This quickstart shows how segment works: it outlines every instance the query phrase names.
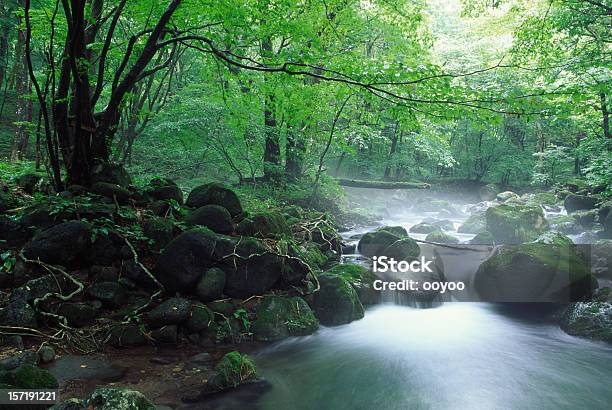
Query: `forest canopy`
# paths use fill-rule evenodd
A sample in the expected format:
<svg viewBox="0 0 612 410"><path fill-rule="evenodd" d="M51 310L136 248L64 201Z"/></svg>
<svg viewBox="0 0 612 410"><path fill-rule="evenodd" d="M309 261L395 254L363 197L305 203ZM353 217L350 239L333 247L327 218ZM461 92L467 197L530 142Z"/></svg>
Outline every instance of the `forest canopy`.
<svg viewBox="0 0 612 410"><path fill-rule="evenodd" d="M508 186L550 186L580 177L610 196L612 149L609 125L611 4L609 0L408 0L226 1L178 0L158 2L135 0L5 0L0 7L0 144L7 161L47 171L57 189L67 185L89 185L96 162L123 162L136 177L166 176L190 185L193 179L288 182L325 180L328 176L366 180L402 181L452 179L499 183Z"/></svg>

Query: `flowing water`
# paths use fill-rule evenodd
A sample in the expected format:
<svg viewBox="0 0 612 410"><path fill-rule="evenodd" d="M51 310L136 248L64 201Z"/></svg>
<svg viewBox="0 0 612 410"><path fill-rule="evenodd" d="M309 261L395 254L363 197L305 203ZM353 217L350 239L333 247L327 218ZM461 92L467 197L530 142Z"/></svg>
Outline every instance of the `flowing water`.
<svg viewBox="0 0 612 410"><path fill-rule="evenodd" d="M251 403L249 407L265 410L288 409L530 409L609 409L612 402L612 346L570 336L559 330L553 311L530 308L520 311L486 303L451 302L429 309L386 303L368 308L364 319L342 326L321 329L312 336L291 339L269 346L254 356L260 374L272 384L271 390ZM384 220L384 224L409 226L433 215L406 213L401 197L385 204L390 213ZM479 261L474 257L474 262L457 270L462 275L467 275L477 268ZM347 238L357 233L367 231L371 228L345 233ZM470 239L471 235L456 235L462 240ZM345 259L360 261L358 254ZM375 193L369 191L363 196L373 198ZM236 408L227 403L221 408ZM453 221L460 224L462 218Z"/></svg>

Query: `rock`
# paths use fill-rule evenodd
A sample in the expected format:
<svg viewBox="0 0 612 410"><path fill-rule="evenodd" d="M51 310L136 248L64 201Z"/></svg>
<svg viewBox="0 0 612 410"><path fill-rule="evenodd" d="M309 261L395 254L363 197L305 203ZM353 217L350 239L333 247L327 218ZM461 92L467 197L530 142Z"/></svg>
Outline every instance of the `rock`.
<svg viewBox="0 0 612 410"><path fill-rule="evenodd" d="M591 246L592 254L591 252L592 267L593 271L599 276L606 277L612 279L612 240L608 239L600 239Z"/></svg>
<svg viewBox="0 0 612 410"><path fill-rule="evenodd" d="M272 211L266 211L253 214L248 216L237 225L237 233L241 235L265 238L274 238L284 235L291 236L291 231L284 216L280 212Z"/></svg>
<svg viewBox="0 0 612 410"><path fill-rule="evenodd" d="M119 273L118 269L113 266L103 266L95 265L90 267L89 272L89 276L98 282L116 282L119 277Z"/></svg>
<svg viewBox="0 0 612 410"><path fill-rule="evenodd" d="M446 217L450 217L458 215L459 213L452 204L445 200L440 200L432 198L427 197L419 199L413 206L412 210L416 212L437 212L442 215Z"/></svg>
<svg viewBox="0 0 612 410"><path fill-rule="evenodd" d="M459 227L457 231L458 233L477 234L486 231L486 221L485 212L479 212L474 214L473 214Z"/></svg>
<svg viewBox="0 0 612 410"><path fill-rule="evenodd" d="M218 205L223 207L228 210L232 217L235 217L242 214L242 206L238 197L232 190L222 184L214 183L210 183L196 187L192 190L187 200L186 205L193 208L198 208L207 205Z"/></svg>
<svg viewBox="0 0 612 410"><path fill-rule="evenodd" d="M471 239L469 243L471 244L490 245L494 245L495 241L491 233L487 231L486 231L478 233L474 238Z"/></svg>
<svg viewBox="0 0 612 410"><path fill-rule="evenodd" d="M217 205L205 205L189 213L185 219L185 222L192 225L197 225L206 226L214 232L221 234L229 234L233 232L234 228L230 213L224 207Z"/></svg>
<svg viewBox="0 0 612 410"><path fill-rule="evenodd" d="M575 234L579 233L582 229L577 222L572 216L568 215L560 215L552 217L548 220L551 230L558 231L565 234Z"/></svg>
<svg viewBox="0 0 612 410"><path fill-rule="evenodd" d="M482 201L491 201L495 199L497 194L499 191L496 185L492 184L488 184L483 186L479 189L479 196Z"/></svg>
<svg viewBox="0 0 612 410"><path fill-rule="evenodd" d="M440 226L435 225L427 223L422 222L421 223L414 225L408 230L412 233L416 233L427 234L437 231L441 231L441 230Z"/></svg>
<svg viewBox="0 0 612 410"><path fill-rule="evenodd" d="M58 310L57 314L64 316L67 320L69 325L75 327L83 327L92 324L96 319L99 309L93 304L89 303L69 302L62 303Z"/></svg>
<svg viewBox="0 0 612 410"><path fill-rule="evenodd" d="M0 189L0 213L6 212L6 211L16 207L17 203L16 199L10 192Z"/></svg>
<svg viewBox="0 0 612 410"><path fill-rule="evenodd" d="M36 314L33 308L29 304L22 300L15 300L0 310L0 326L16 326L33 328L37 328Z"/></svg>
<svg viewBox="0 0 612 410"><path fill-rule="evenodd" d="M311 334L318 329L319 324L308 304L301 297L265 296L257 307L256 318L253 322L251 328L256 340L263 341L278 341L293 336L303 336Z"/></svg>
<svg viewBox="0 0 612 410"><path fill-rule="evenodd" d="M255 379L257 375L255 365L247 355L243 355L236 351L232 351L224 355L223 357L215 367L215 375L208 382L209 389L219 391L234 388L247 381Z"/></svg>
<svg viewBox="0 0 612 410"><path fill-rule="evenodd" d="M192 303L187 299L175 297L165 301L150 311L145 316L145 320L149 325L153 329L168 325L181 324L187 321L191 315Z"/></svg>
<svg viewBox="0 0 612 410"><path fill-rule="evenodd" d="M167 325L157 329L153 330L151 333L151 337L156 343L161 344L176 344L178 335L178 327L175 325Z"/></svg>
<svg viewBox="0 0 612 410"><path fill-rule="evenodd" d="M95 240L88 255L88 263L91 265L109 266L114 264L117 260L121 259L121 248L125 245L125 241L120 237L112 232L107 235L97 235Z"/></svg>
<svg viewBox="0 0 612 410"><path fill-rule="evenodd" d="M197 366L206 366L210 364L213 360L213 357L207 352L202 352L190 357L189 362Z"/></svg>
<svg viewBox="0 0 612 410"><path fill-rule="evenodd" d="M587 210L575 211L571 213L571 217L580 225L584 228L588 229L593 227L598 213L594 208L593 210Z"/></svg>
<svg viewBox="0 0 612 410"><path fill-rule="evenodd" d="M374 289L373 282L379 278L374 273L362 266L354 264L339 264L325 272L325 274L341 276L344 279L350 283L357 293L360 301L363 305L370 305L379 303L381 299L381 291Z"/></svg>
<svg viewBox="0 0 612 410"><path fill-rule="evenodd" d="M69 293L76 289L76 286L71 282L67 281L63 275L60 276L48 274L47 275L34 279L28 281L23 285L14 290L11 296L11 300L22 300L28 302L32 302L36 299L44 296L48 293Z"/></svg>
<svg viewBox="0 0 612 410"><path fill-rule="evenodd" d="M420 254L420 249L418 245L414 239L408 237L398 240L393 243L380 252L378 256L387 256L388 258L392 258L398 261L403 260L408 261L412 261L418 258Z"/></svg>
<svg viewBox="0 0 612 410"><path fill-rule="evenodd" d="M120 186L119 185L105 182L98 182L92 185L91 190L94 193L101 196L115 200L120 204L127 204L132 194L129 190Z"/></svg>
<svg viewBox="0 0 612 410"><path fill-rule="evenodd" d="M314 243L307 242L299 246L300 252L295 256L300 256L304 261L308 263L311 268L316 269L321 269L325 266L328 261L328 257L323 254L318 245ZM356 245L352 244L352 253L355 253ZM342 251L344 254L344 250L350 250L348 249L343 249Z"/></svg>
<svg viewBox="0 0 612 410"><path fill-rule="evenodd" d="M9 347L14 348L19 350L23 350L25 347L23 342L23 338L19 335L2 335L4 336L0 336L0 347ZM0 368L2 368L2 364L0 364Z"/></svg>
<svg viewBox="0 0 612 410"><path fill-rule="evenodd" d="M535 242L518 245L499 247L491 256L481 264L474 278L474 285L478 293L485 301L506 302L568 302L580 300L591 295L595 280L591 274L588 262L577 250L575 245L563 245Z"/></svg>
<svg viewBox="0 0 612 410"><path fill-rule="evenodd" d="M526 194L521 197L525 202L529 204L533 204L551 206L555 206L559 202L559 198L555 194L551 192L540 192L536 193Z"/></svg>
<svg viewBox="0 0 612 410"><path fill-rule="evenodd" d="M137 324L120 324L111 329L104 342L116 347L127 347L140 346L145 344L146 340L140 328Z"/></svg>
<svg viewBox="0 0 612 410"><path fill-rule="evenodd" d="M0 361L0 370L4 370L6 371L13 370L25 364L33 366L37 366L39 361L39 356L35 352L28 350L24 351L24 352L11 356Z"/></svg>
<svg viewBox="0 0 612 410"><path fill-rule="evenodd" d="M156 200L149 204L149 209L155 216L164 217L168 216L171 213L172 209L171 205L166 201L162 200Z"/></svg>
<svg viewBox="0 0 612 410"><path fill-rule="evenodd" d="M55 358L56 354L54 349L50 346L46 345L40 347L38 351L38 355L41 363L46 364L52 362Z"/></svg>
<svg viewBox="0 0 612 410"><path fill-rule="evenodd" d="M131 177L122 165L118 164L114 164L106 162L98 161L92 169L92 174L91 181L92 185L101 182L113 184L126 188L132 183Z"/></svg>
<svg viewBox="0 0 612 410"><path fill-rule="evenodd" d="M174 232L175 228L172 220L158 217L154 217L145 221L143 225L143 232L145 236L153 240L158 249L162 249L170 243L174 237Z"/></svg>
<svg viewBox="0 0 612 410"><path fill-rule="evenodd" d="M195 292L199 300L203 302L209 302L221 298L225 287L225 272L218 268L210 268L200 278L197 283Z"/></svg>
<svg viewBox="0 0 612 410"><path fill-rule="evenodd" d="M517 199L521 197L517 194L511 191L506 191L504 192L498 193L495 198L496 200L500 202L504 202L510 199Z"/></svg>
<svg viewBox="0 0 612 410"><path fill-rule="evenodd" d="M51 373L46 370L42 369L30 364L22 364L17 368L9 372L2 377L0 377L0 382L7 383L22 389L57 389L59 385L55 377Z"/></svg>
<svg viewBox="0 0 612 410"><path fill-rule="evenodd" d="M76 398L72 398L67 400L66 400L56 404L50 407L49 410L88 410L85 406L82 401Z"/></svg>
<svg viewBox="0 0 612 410"><path fill-rule="evenodd" d="M320 290L314 294L311 305L317 318L321 324L328 326L332 326L344 324L363 318L364 314L364 310L356 292L347 280L338 275L330 274L322 274L317 277L320 285Z"/></svg>
<svg viewBox="0 0 612 410"><path fill-rule="evenodd" d="M188 318L184 325L189 331L194 332L199 332L204 330L210 327L214 322L214 313L211 309L206 306L193 303L192 307Z"/></svg>
<svg viewBox="0 0 612 410"><path fill-rule="evenodd" d="M176 201L179 205L183 205L183 194L180 188L172 180L158 178L151 181L150 187L146 192L148 195L156 200L168 201L172 200Z"/></svg>
<svg viewBox="0 0 612 410"><path fill-rule="evenodd" d="M113 309L118 308L126 304L128 300L128 296L126 290L118 282L97 282L90 286L86 293L92 298L100 301L103 306Z"/></svg>
<svg viewBox="0 0 612 410"><path fill-rule="evenodd" d="M608 302L591 301L589 302L579 302L570 304L562 318L560 323L561 329L570 335L605 341L612 344L612 303Z"/></svg>
<svg viewBox="0 0 612 410"><path fill-rule="evenodd" d="M156 406L151 403L143 394L137 391L123 388L98 388L92 393L86 401L86 406L88 409L103 410L155 410Z"/></svg>
<svg viewBox="0 0 612 410"><path fill-rule="evenodd" d="M408 237L408 233L406 229L404 227L400 226L384 226L382 227L377 229L377 231L385 231L390 233L400 238L407 237Z"/></svg>
<svg viewBox="0 0 612 410"><path fill-rule="evenodd" d="M221 261L224 256L232 253L235 245L235 239L218 235L207 229L194 229L183 233L170 242L163 251L158 259L155 271L158 279L165 287L170 292L180 291L186 293L193 292L200 277L215 264Z"/></svg>
<svg viewBox="0 0 612 410"><path fill-rule="evenodd" d="M598 211L599 221L604 221L607 217L608 215L612 213L612 200L609 200L601 204Z"/></svg>
<svg viewBox="0 0 612 410"><path fill-rule="evenodd" d="M604 229L603 232L603 236L606 238L612 238L612 212L607 215L607 216L603 222L602 220L602 225Z"/></svg>
<svg viewBox="0 0 612 410"><path fill-rule="evenodd" d="M358 244L358 249L360 253L367 257L371 257L380 255L382 251L400 239L400 237L394 234L384 230L379 230L381 231L368 232L361 238Z"/></svg>
<svg viewBox="0 0 612 410"><path fill-rule="evenodd" d="M441 231L435 231L428 234L425 239L427 241L443 244L457 244L460 242L458 238L455 237L445 233Z"/></svg>
<svg viewBox="0 0 612 410"><path fill-rule="evenodd" d="M551 232L549 231L539 236L534 242L558 246L565 246L572 247L574 244L570 238L560 233L556 232Z"/></svg>
<svg viewBox="0 0 612 410"><path fill-rule="evenodd" d="M24 247L23 252L27 259L39 259L45 263L61 265L67 267L76 266L85 259L86 253L91 246L91 227L86 223L79 221L68 221L52 227L38 234Z"/></svg>
<svg viewBox="0 0 612 410"><path fill-rule="evenodd" d="M542 210L539 206L519 205L511 205L503 204L501 205L489 208L486 212L486 230L490 232L495 239L496 243L504 243L509 244L526 242L534 240L542 233L549 229L548 224L545 218Z"/></svg>
<svg viewBox="0 0 612 410"><path fill-rule="evenodd" d="M40 176L32 173L28 173L20 176L15 180L16 184L20 187L27 193L31 195L39 189L44 179Z"/></svg>
<svg viewBox="0 0 612 410"><path fill-rule="evenodd" d="M570 194L565 197L564 204L565 209L569 212L573 212L579 210L588 210L595 209L599 200L599 198L591 196L572 194Z"/></svg>

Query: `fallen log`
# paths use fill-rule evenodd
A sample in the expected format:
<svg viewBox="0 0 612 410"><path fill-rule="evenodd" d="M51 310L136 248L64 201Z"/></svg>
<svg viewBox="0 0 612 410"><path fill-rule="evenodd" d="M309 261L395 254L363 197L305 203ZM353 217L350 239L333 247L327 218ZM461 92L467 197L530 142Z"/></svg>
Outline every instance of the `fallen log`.
<svg viewBox="0 0 612 410"><path fill-rule="evenodd" d="M421 182L402 182L380 181L371 181L363 180L345 179L337 178L336 181L342 186L362 188L390 189L428 189L432 186L429 184Z"/></svg>

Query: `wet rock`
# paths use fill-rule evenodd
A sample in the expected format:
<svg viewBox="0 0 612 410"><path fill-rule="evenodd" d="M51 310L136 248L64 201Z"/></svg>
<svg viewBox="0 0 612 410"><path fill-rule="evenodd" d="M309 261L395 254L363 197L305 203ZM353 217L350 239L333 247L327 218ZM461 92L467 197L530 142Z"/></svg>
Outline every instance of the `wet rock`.
<svg viewBox="0 0 612 410"><path fill-rule="evenodd" d="M24 351L24 352L11 356L0 361L0 370L4 370L6 371L15 369L22 365L26 364L28 365L37 366L39 361L39 356L35 352L28 350Z"/></svg>
<svg viewBox="0 0 612 410"><path fill-rule="evenodd" d="M253 214L248 216L237 225L237 233L241 235L265 238L273 238L285 235L291 235L291 231L284 216L280 212L272 211L266 211Z"/></svg>
<svg viewBox="0 0 612 410"><path fill-rule="evenodd" d="M580 302L571 304L566 311L560 323L561 329L570 335L605 341L612 344L612 302L590 301L592 302Z"/></svg>
<svg viewBox="0 0 612 410"><path fill-rule="evenodd" d="M225 272L218 268L211 268L204 273L198 281L196 288L195 293L199 300L203 302L209 302L221 298L225 287Z"/></svg>
<svg viewBox="0 0 612 410"><path fill-rule="evenodd" d="M258 304L256 318L252 324L252 330L256 340L263 341L275 341L284 339L293 336L302 336L311 334L318 329L318 322L309 306L302 298L298 297L267 296Z"/></svg>
<svg viewBox="0 0 612 410"><path fill-rule="evenodd" d="M414 225L408 230L412 233L428 234L437 231L441 231L441 230L440 226L435 225L427 223L421 222L421 223Z"/></svg>
<svg viewBox="0 0 612 410"><path fill-rule="evenodd" d="M412 261L418 258L420 254L420 249L416 241L411 238L407 237L398 240L393 243L381 251L378 256L387 256L388 258L392 258L398 261L404 260L405 261Z"/></svg>
<svg viewBox="0 0 612 410"><path fill-rule="evenodd" d="M536 242L519 245L499 247L492 256L481 264L475 275L474 281L475 289L485 301L508 302L567 302L580 300L591 295L595 280L591 274L588 262L577 250L575 245L563 245Z"/></svg>
<svg viewBox="0 0 612 410"><path fill-rule="evenodd" d="M156 408L143 394L137 391L123 388L99 388L92 393L86 401L86 407L97 410L155 410Z"/></svg>
<svg viewBox="0 0 612 410"><path fill-rule="evenodd" d="M457 244L461 241L455 237L445 233L441 231L435 231L430 233L426 236L425 240L436 243L445 244Z"/></svg>
<svg viewBox="0 0 612 410"><path fill-rule="evenodd" d="M69 325L75 327L83 327L92 324L96 319L99 309L98 307L91 303L68 302L60 305L57 313L65 317Z"/></svg>
<svg viewBox="0 0 612 410"><path fill-rule="evenodd" d="M526 242L535 240L539 235L549 229L548 224L545 218L542 210L539 206L519 205L511 205L503 204L486 210L486 225L487 229L493 236L496 242L510 244Z"/></svg>
<svg viewBox="0 0 612 410"><path fill-rule="evenodd" d="M549 219L550 229L566 234L575 234L579 233L582 229L577 222L572 216L568 215L558 215L560 216L555 216Z"/></svg>
<svg viewBox="0 0 612 410"><path fill-rule="evenodd" d="M123 347L140 346L145 344L146 340L139 326L135 324L128 324L124 325L119 325L113 328L106 337L105 342L115 347Z"/></svg>
<svg viewBox="0 0 612 410"><path fill-rule="evenodd" d="M193 208L198 208L207 205L218 205L223 207L228 210L232 217L235 217L242 214L242 206L238 197L232 190L222 184L214 183L210 183L196 187L192 190L186 202L186 205Z"/></svg>
<svg viewBox="0 0 612 410"><path fill-rule="evenodd" d="M80 221L69 221L52 227L36 235L23 249L24 255L29 259L39 259L44 262L69 267L77 265L85 259L86 253L91 245L91 227L87 224Z"/></svg>
<svg viewBox="0 0 612 410"><path fill-rule="evenodd" d="M364 314L364 310L356 292L347 280L338 275L326 274L322 274L317 277L320 285L320 290L314 294L311 305L317 318L321 324L328 326L332 326L344 324L363 318Z"/></svg>
<svg viewBox="0 0 612 410"><path fill-rule="evenodd" d="M379 303L381 299L381 292L374 289L373 282L379 278L374 273L362 266L354 264L350 264L339 264L328 270L324 273L331 275L337 275L348 281L355 290L360 300L363 305L370 305Z"/></svg>
<svg viewBox="0 0 612 410"><path fill-rule="evenodd" d="M15 326L35 328L37 327L36 314L33 308L29 304L22 300L15 300L0 310L0 326Z"/></svg>
<svg viewBox="0 0 612 410"><path fill-rule="evenodd" d="M564 205L565 209L569 212L573 212L579 210L588 210L595 209L599 199L596 197L584 195L570 194L565 197L564 201Z"/></svg>
<svg viewBox="0 0 612 410"><path fill-rule="evenodd" d="M151 333L151 337L155 343L160 344L176 344L178 335L178 327L175 325L167 325L157 329L153 330Z"/></svg>
<svg viewBox="0 0 612 410"><path fill-rule="evenodd" d="M492 234L488 231L484 231L477 234L475 237L471 239L469 243L471 244L490 245L494 245L495 241Z"/></svg>
<svg viewBox="0 0 612 410"><path fill-rule="evenodd" d="M110 199L115 200L120 204L127 204L132 194L129 190L120 186L116 184L104 182L97 182L91 186L91 191L96 194Z"/></svg>
<svg viewBox="0 0 612 410"><path fill-rule="evenodd" d="M400 239L400 237L390 232L381 229L380 231L368 232L361 238L358 244L358 251L365 256L369 257L381 255L382 251Z"/></svg>
<svg viewBox="0 0 612 410"><path fill-rule="evenodd" d="M199 332L204 330L208 328L214 324L214 314L212 310L206 306L197 304L193 304L188 318L184 325L189 331L194 332Z"/></svg>
<svg viewBox="0 0 612 410"><path fill-rule="evenodd" d="M234 388L245 382L257 378L256 368L253 362L247 355L243 355L238 352L234 351L226 354L215 367L215 375L209 380L207 384L210 390L217 391L225 390Z"/></svg>
<svg viewBox="0 0 612 410"><path fill-rule="evenodd" d="M163 326L174 324L181 324L188 320L191 313L192 303L187 299L177 297L168 299L147 313L144 320L153 328L159 328Z"/></svg>
<svg viewBox="0 0 612 410"><path fill-rule="evenodd" d="M38 351L38 355L41 363L46 364L52 362L55 358L56 354L54 349L50 346L46 345L40 347Z"/></svg>
<svg viewBox="0 0 612 410"><path fill-rule="evenodd" d="M128 300L128 296L125 288L116 282L98 282L91 285L87 291L87 294L92 298L100 301L105 306L112 309L120 307L126 304Z"/></svg>
<svg viewBox="0 0 612 410"><path fill-rule="evenodd" d="M571 215L578 224L583 227L587 229L592 228L596 220L597 214L597 210L593 209L594 210L590 210L574 211Z"/></svg>
<svg viewBox="0 0 612 410"><path fill-rule="evenodd" d="M221 234L229 234L233 232L234 228L230 213L224 207L217 205L205 205L189 213L185 219L185 222L192 225L199 225L204 226L212 230L213 232Z"/></svg>

